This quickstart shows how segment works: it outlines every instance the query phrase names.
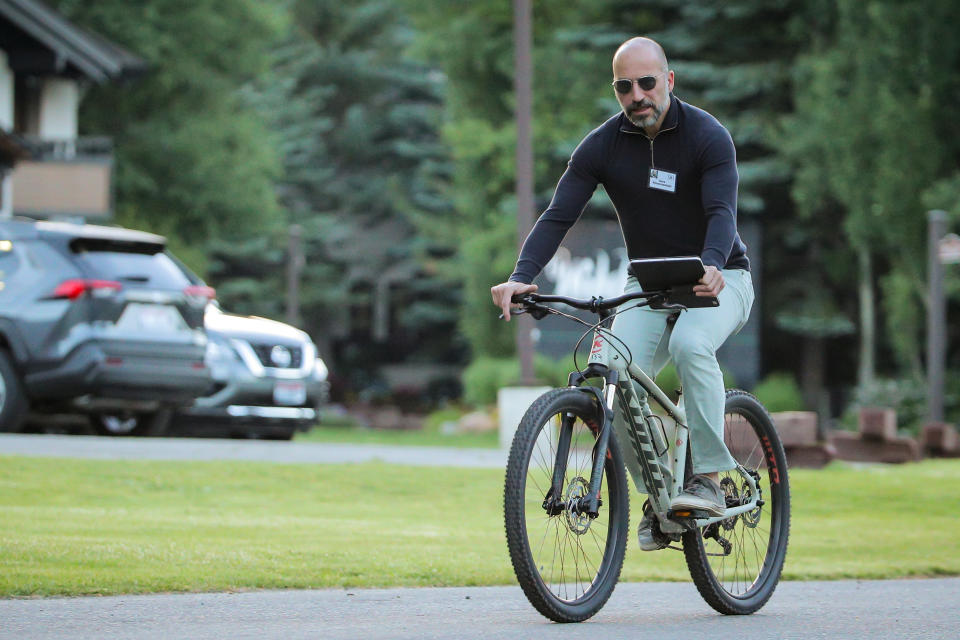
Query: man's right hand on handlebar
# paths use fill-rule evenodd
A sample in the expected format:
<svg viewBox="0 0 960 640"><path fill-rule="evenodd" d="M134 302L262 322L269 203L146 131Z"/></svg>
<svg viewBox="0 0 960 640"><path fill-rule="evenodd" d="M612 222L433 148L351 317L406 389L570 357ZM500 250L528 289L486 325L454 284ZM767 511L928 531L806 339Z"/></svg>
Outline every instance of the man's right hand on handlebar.
<svg viewBox="0 0 960 640"><path fill-rule="evenodd" d="M512 301L513 296L521 294L531 293L537 291L537 285L524 283L513 281L509 281L497 285L491 288L493 303L498 307L502 309L504 320L510 321L510 308L520 306Z"/></svg>

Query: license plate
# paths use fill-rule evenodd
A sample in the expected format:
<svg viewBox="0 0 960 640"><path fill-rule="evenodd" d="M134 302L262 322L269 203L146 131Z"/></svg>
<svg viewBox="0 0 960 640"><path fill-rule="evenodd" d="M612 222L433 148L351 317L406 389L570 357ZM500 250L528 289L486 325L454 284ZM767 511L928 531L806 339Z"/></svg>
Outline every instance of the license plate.
<svg viewBox="0 0 960 640"><path fill-rule="evenodd" d="M302 405L306 400L306 386L303 382L279 381L275 383L273 396L275 405Z"/></svg>
<svg viewBox="0 0 960 640"><path fill-rule="evenodd" d="M132 331L158 333L172 333L189 330L178 310L172 306L146 303L128 303L116 324L118 328Z"/></svg>

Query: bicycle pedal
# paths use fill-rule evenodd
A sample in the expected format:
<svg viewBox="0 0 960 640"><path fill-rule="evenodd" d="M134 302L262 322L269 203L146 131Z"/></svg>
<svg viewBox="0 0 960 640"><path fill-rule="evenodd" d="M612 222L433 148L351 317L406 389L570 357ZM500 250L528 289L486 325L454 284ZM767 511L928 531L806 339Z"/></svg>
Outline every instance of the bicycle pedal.
<svg viewBox="0 0 960 640"><path fill-rule="evenodd" d="M702 518L709 518L713 515L704 510L696 509L677 509L668 511L667 517L670 519L685 525L691 521Z"/></svg>

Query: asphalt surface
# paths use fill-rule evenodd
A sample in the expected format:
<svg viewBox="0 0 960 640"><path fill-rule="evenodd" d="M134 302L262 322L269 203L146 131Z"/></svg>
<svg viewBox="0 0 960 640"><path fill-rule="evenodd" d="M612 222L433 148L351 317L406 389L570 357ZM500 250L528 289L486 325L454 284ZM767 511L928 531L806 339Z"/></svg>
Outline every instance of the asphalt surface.
<svg viewBox="0 0 960 640"><path fill-rule="evenodd" d="M0 455L52 456L103 459L204 460L239 460L290 463L357 463L377 460L390 463L423 466L445 466L505 468L507 451L492 449L463 449L439 447L423 447L247 440L183 438L114 438L97 436L2 433L0 437Z"/></svg>
<svg viewBox="0 0 960 640"><path fill-rule="evenodd" d="M465 640L585 638L618 639L674 638L680 640L866 638L873 640L936 639L957 638L960 633L960 579L818 582L782 583L767 606L752 616L732 617L717 615L702 602L692 583L621 583L607 604L591 621L566 626L547 621L528 604L518 587L289 591L26 600L0 600L0 639L175 638L263 638L345 640L460 639Z"/></svg>

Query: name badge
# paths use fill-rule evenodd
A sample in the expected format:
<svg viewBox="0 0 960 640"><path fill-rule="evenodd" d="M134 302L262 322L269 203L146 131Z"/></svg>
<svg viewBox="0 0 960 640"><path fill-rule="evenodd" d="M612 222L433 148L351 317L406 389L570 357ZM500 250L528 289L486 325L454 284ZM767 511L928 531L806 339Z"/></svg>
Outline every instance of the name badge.
<svg viewBox="0 0 960 640"><path fill-rule="evenodd" d="M672 193L675 192L676 182L676 174L668 171L654 169L650 169L649 184L649 188L656 189Z"/></svg>

